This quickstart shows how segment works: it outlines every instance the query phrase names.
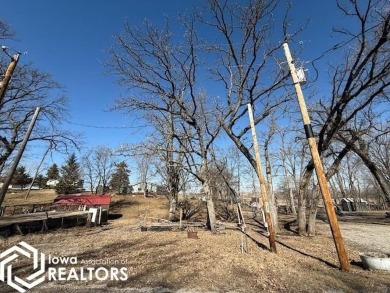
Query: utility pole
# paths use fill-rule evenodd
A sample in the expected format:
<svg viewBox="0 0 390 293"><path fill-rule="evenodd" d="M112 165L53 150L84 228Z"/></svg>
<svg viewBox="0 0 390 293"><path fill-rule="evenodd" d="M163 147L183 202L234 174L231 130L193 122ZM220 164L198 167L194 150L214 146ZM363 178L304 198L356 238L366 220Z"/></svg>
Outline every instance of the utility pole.
<svg viewBox="0 0 390 293"><path fill-rule="evenodd" d="M27 199L31 191L33 184L35 181L39 173L40 168L44 161L46 156L50 150L53 146L53 144L51 140L50 143L43 156L37 168L34 176L31 183L27 193L25 196L25 199Z"/></svg>
<svg viewBox="0 0 390 293"><path fill-rule="evenodd" d="M287 42L284 42L283 47L295 88L304 126L304 128L310 149L317 177L325 207L330 226L339 260L341 269L348 271L350 268L348 257L344 242L342 237L337 218L333 204L332 204L330 191L321 160L318 150L316 140L313 133L311 124L299 79L296 73L296 69Z"/></svg>
<svg viewBox="0 0 390 293"><path fill-rule="evenodd" d="M4 182L3 185L0 190L0 206L2 204L9 186L12 180L14 174L16 170L18 164L23 154L25 148L30 136L36 121L41 107L37 107L35 111L24 138L21 144L21 146L18 152L10 169L9 173Z"/></svg>
<svg viewBox="0 0 390 293"><path fill-rule="evenodd" d="M11 56L6 52L7 55L11 57L11 61L7 69L2 81L0 83L0 107L2 105L5 93L14 71L17 65L19 58L21 54L20 53L14 54L16 55ZM3 51L5 51L7 47L3 47Z"/></svg>
<svg viewBox="0 0 390 293"><path fill-rule="evenodd" d="M247 104L250 123L252 134L253 143L256 161L257 170L260 186L261 195L266 222L268 227L270 248L271 252L277 253L275 231L271 219L269 203L267 199L267 192L265 180L262 170L258 143L256 133L253 115L253 112L251 104Z"/></svg>

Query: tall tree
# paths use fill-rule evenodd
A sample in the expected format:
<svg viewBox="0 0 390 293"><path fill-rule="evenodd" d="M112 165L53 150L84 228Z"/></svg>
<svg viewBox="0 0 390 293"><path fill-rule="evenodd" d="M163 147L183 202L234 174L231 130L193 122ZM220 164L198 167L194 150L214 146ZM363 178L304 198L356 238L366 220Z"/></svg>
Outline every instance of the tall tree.
<svg viewBox="0 0 390 293"><path fill-rule="evenodd" d="M19 166L16 170L11 183L14 185L19 185L21 190L22 189L25 188L26 185L32 182L32 179L26 171L26 168L23 166Z"/></svg>
<svg viewBox="0 0 390 293"><path fill-rule="evenodd" d="M144 193L144 197L146 197L148 192L148 182L151 170L153 157L156 153L156 152L145 151L148 149L144 147L144 151L141 153L135 154L134 159L136 166L137 164L138 181L141 185L143 189Z"/></svg>
<svg viewBox="0 0 390 293"><path fill-rule="evenodd" d="M332 91L330 96L317 102L314 109L313 122L315 133L318 133L318 149L321 156L326 157L331 152L337 151L337 155L333 161L329 163L329 167L326 175L328 179L336 173L343 159L351 150L357 138L349 135L349 140L343 140L344 146L338 149L332 147L337 140L337 136L351 127L355 120L363 119L372 106L388 103L388 99L390 80L390 50L389 43L390 21L390 9L378 9L378 7L388 7L388 2L384 0L350 1L337 1L337 6L350 22L350 26L339 29L333 29L344 38L342 42L334 46L331 51L338 50L343 50L343 57L338 64L332 66L330 71L331 75ZM310 182L314 169L314 165L312 161L307 164L304 177L301 183L300 192L305 193ZM314 225L315 221L308 224ZM299 229L304 230L305 226Z"/></svg>
<svg viewBox="0 0 390 293"><path fill-rule="evenodd" d="M87 185L88 184L91 191L97 193L106 193L109 187L109 181L111 176L114 169L115 163L113 152L110 148L103 146L99 146L95 148L90 150L89 150L83 155L82 160L82 165Z"/></svg>
<svg viewBox="0 0 390 293"><path fill-rule="evenodd" d="M280 9L278 0L260 1L254 0L243 3L225 0L223 1L209 1L210 15L204 14L201 21L214 30L218 43L209 44L208 48L213 57L213 65L210 71L213 77L219 84L225 94L218 100L216 112L220 113L220 122L224 131L252 166L258 177L255 157L251 150L251 145L247 139L250 134L250 128L247 109L247 104L251 104L255 110L254 125L259 125L272 113L281 108L285 102L289 100L289 96L282 94L282 89L285 84L287 74L276 67L274 61L278 56L282 44L276 39L272 39L271 35L281 33L287 29L287 11ZM275 204L271 197L270 203L273 221L277 222L277 218ZM274 26L267 25L272 22L276 14L284 21Z"/></svg>
<svg viewBox="0 0 390 293"><path fill-rule="evenodd" d="M347 128L346 130L341 132L336 136L338 140L344 143L353 152L357 155L373 176L381 190L381 193L386 201L390 203L390 185L389 180L390 176L389 159L389 153L388 149L389 143L387 134L389 130L382 130L378 131L376 128L380 123L376 123L374 115L370 117L366 116L368 118L363 121L365 122L356 123Z"/></svg>
<svg viewBox="0 0 390 293"><path fill-rule="evenodd" d="M56 192L63 194L70 194L79 192L82 187L81 172L80 164L77 161L76 154L71 154L68 158L65 163L61 168L60 173L61 171L61 176L59 182L56 187Z"/></svg>
<svg viewBox="0 0 390 293"><path fill-rule="evenodd" d="M47 186L47 184L48 178L41 174L39 174L36 178L36 180L34 182L38 185L40 189L46 188Z"/></svg>
<svg viewBox="0 0 390 293"><path fill-rule="evenodd" d="M60 177L60 172L57 164L53 163L55 164L51 165L47 171L47 179L52 180L58 180Z"/></svg>
<svg viewBox="0 0 390 293"><path fill-rule="evenodd" d="M112 175L110 183L111 188L118 194L129 193L129 186L130 182L129 178L130 174L130 170L127 165L124 161L121 162L117 164L116 163L116 168Z"/></svg>
<svg viewBox="0 0 390 293"><path fill-rule="evenodd" d="M197 38L194 28L194 19L183 23L185 32L183 40L177 40L170 30L167 23L161 28L153 25L147 21L142 29L137 28L126 25L124 34L117 37L117 46L110 51L112 60L109 65L112 72L119 76L119 82L127 88L138 89L138 93L117 101L116 108L134 113L142 113L144 119L161 131L161 136L166 146L167 156L167 169L170 175L169 186L172 193L170 197L171 208L174 208L178 192L177 175L178 164L175 164L175 157L184 149L183 153L186 157L188 168L201 182L208 196L210 192L207 186L207 164L210 148L219 130L218 124L213 123L211 119L215 119L216 113L211 110L211 102L206 103L207 99L196 86L195 80L197 75L196 70L199 62L195 51ZM212 203L208 206L212 209Z"/></svg>

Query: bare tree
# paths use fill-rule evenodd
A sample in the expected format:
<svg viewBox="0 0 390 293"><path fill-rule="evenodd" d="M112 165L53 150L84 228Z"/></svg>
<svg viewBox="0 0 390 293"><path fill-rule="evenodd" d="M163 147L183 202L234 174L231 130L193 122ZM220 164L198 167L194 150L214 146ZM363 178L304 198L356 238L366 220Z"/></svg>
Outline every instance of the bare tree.
<svg viewBox="0 0 390 293"><path fill-rule="evenodd" d="M361 113L366 109L377 103L388 101L388 89L390 82L389 74L390 66L389 50L390 12L387 1L379 0L370 0L366 1L338 1L337 4L339 8L351 22L350 28L334 29L343 36L345 41L334 46L331 51L344 49L344 56L338 65L331 66L331 75L332 91L330 97L318 101L313 110L313 124L318 135L318 149L321 157L327 157L332 146L342 131L348 129L350 124L357 118L362 117ZM342 160L356 142L356 137L350 136L350 141L344 141L344 147L337 150L337 155L333 161L329 163L329 167L326 175L328 179L336 173ZM306 167L305 175L301 183L300 193L304 193L308 186L314 169L313 161L310 161ZM377 7L388 7L378 11Z"/></svg>
<svg viewBox="0 0 390 293"><path fill-rule="evenodd" d="M385 181L390 182L390 134L389 130L390 126L388 126L386 130L379 129L379 133L373 133L371 143L369 148L372 159L376 166L380 169L383 174ZM389 198L389 194L387 193L386 197Z"/></svg>
<svg viewBox="0 0 390 293"><path fill-rule="evenodd" d="M354 153L350 152L343 161L339 171L336 175L336 180L338 189L342 195L342 198L346 197L350 198L359 199L361 198L361 185L358 181L363 181L362 173L364 166L363 162ZM333 197L336 198L336 196L334 193ZM364 173L364 177L368 175Z"/></svg>
<svg viewBox="0 0 390 293"><path fill-rule="evenodd" d="M377 113L372 113L370 114L366 112L365 119L363 120L354 119L354 123L350 123L348 128L338 134L337 139L345 144L349 150L355 153L365 165L375 179L381 190L384 198L390 203L390 187L389 180L390 176L388 164L388 130L382 128L378 129L380 122L376 121Z"/></svg>
<svg viewBox="0 0 390 293"><path fill-rule="evenodd" d="M281 139L280 153L279 157L284 171L285 180L289 190L290 196L290 205L294 200L293 192L295 192L298 202L297 214L298 218L298 231L299 235L305 235L306 231L306 193L299 192L300 186L305 170L305 165L308 159L307 147L306 146L302 139L292 138L288 139L289 131L285 133L280 133Z"/></svg>
<svg viewBox="0 0 390 293"><path fill-rule="evenodd" d="M178 194L180 190L180 184L182 183L181 176L184 174L182 165L183 161L183 151L174 137L176 135L175 125L172 113L166 112L159 115L153 114L152 111L146 111L145 118L154 129L153 134L147 136L141 143L133 145L123 145L118 152L122 155L126 156L130 156L134 158L138 167L140 183L146 184L150 176L159 176L168 192L169 208L169 220L174 220L175 216L178 199ZM146 195L146 188L144 188L144 195Z"/></svg>
<svg viewBox="0 0 390 293"><path fill-rule="evenodd" d="M203 17L202 21L217 33L218 44L212 44L208 47L216 60L210 71L225 93L219 101L217 110L220 114L221 118L220 122L224 131L249 162L253 168L257 172L255 157L251 152L251 144L245 140L250 133L250 129L246 105L250 103L255 110L254 124L258 125L272 113L283 107L283 103L289 100L282 89L288 74L280 70L275 60L282 45L280 41L274 41L269 37L279 29L282 35L288 24L287 14L277 5L281 2L277 0L263 1L248 1L244 4L225 0L223 1L210 1L211 18ZM283 20L278 29L270 24L277 13ZM276 210L274 201L270 200L272 218L276 221Z"/></svg>
<svg viewBox="0 0 390 293"><path fill-rule="evenodd" d="M4 21L5 20L0 19L0 40L7 40L12 39L15 35L15 34L8 24Z"/></svg>
<svg viewBox="0 0 390 293"><path fill-rule="evenodd" d="M88 151L83 154L81 160L81 165L83 170L84 178L84 183L87 184L90 191L93 192L96 190L96 186L98 185L98 179L96 175L96 168L94 165L92 155L93 157L92 151L91 153L89 149Z"/></svg>
<svg viewBox="0 0 390 293"><path fill-rule="evenodd" d="M209 228L213 231L215 228L216 221L214 207L212 185L210 175L209 177L211 156L213 152L213 144L220 131L219 118L213 110L216 107L208 102L206 97L202 93L198 94L191 90L191 103L184 106L184 102L180 102L182 110L185 108L185 116L181 116L182 120L180 123L181 129L181 135L175 137L179 142L184 151L184 158L187 171L200 181L206 200L208 215L208 222ZM192 109L192 103L196 105L196 109Z"/></svg>
<svg viewBox="0 0 390 293"><path fill-rule="evenodd" d="M80 142L73 133L60 128L67 114L67 100L64 96L63 88L52 79L50 75L37 69L31 64L22 64L19 62L14 72L0 107L0 175L8 162L7 162L13 155L16 148L20 145L29 123L33 115L35 108L40 107L41 109L39 117L29 141L42 140L50 141L53 145L53 149L66 152L70 148L77 148ZM12 39L15 35L6 22L0 19L0 39L3 43L0 45L5 45L8 40ZM2 51L0 53L0 71L1 77L8 66L9 62L9 55Z"/></svg>
<svg viewBox="0 0 390 293"><path fill-rule="evenodd" d="M166 143L170 162L167 166L172 172L171 184L176 186L175 170L173 154L183 151L189 171L201 182L207 195L210 193L207 175L209 151L219 131L218 124L212 122L216 117L215 112L210 111L213 107L206 99L204 94L197 88L195 83L197 66L199 62L196 53L197 36L195 32L193 18L183 22L186 37L177 43L167 23L162 29L153 26L150 22L146 22L143 29L125 26L125 33L117 38L117 47L110 50L112 61L110 65L112 72L119 75L121 84L128 88L134 88L139 90L136 94L117 101L116 108L137 112L141 111L144 119L148 119L153 114L152 123L162 125L167 122L168 128L164 130L163 138ZM212 209L212 203L209 203L209 208ZM209 216L214 217L212 210ZM177 141L179 149L175 148Z"/></svg>
<svg viewBox="0 0 390 293"><path fill-rule="evenodd" d="M67 112L67 100L64 96L64 92L60 85L51 78L49 74L42 72L35 68L30 64L23 65L19 62L6 89L4 97L0 106L0 175L7 169L15 155L15 151L22 143L24 137L34 113L34 109L40 107L40 112L33 131L29 137L29 141L46 140L52 144L53 150L66 152L73 148L77 148L80 142L74 134L68 131L61 129L62 122L65 120ZM4 42L10 38L14 37L14 33L10 29L4 21L0 21L0 39ZM10 55L2 50L0 56L0 74L1 76L8 66Z"/></svg>
<svg viewBox="0 0 390 293"><path fill-rule="evenodd" d="M14 152L16 148L21 142L36 107L41 106L40 115L29 141L43 140L52 141L55 150L62 150L66 151L70 147L78 147L79 142L75 135L68 131L59 128L67 114L67 100L62 94L62 90L59 84L52 80L50 76L35 69L30 65L24 65L15 70L14 77L10 83L3 103L0 107L0 172L3 170L6 162Z"/></svg>
<svg viewBox="0 0 390 293"><path fill-rule="evenodd" d="M86 179L92 192L99 193L107 193L109 186L109 182L115 166L115 162L112 150L104 146L99 146L94 149L88 151L82 158L82 166L84 170L84 175Z"/></svg>
<svg viewBox="0 0 390 293"><path fill-rule="evenodd" d="M273 225L275 228L276 233L279 229L277 213L277 208L276 199L273 187L273 183L272 164L269 149L273 138L276 132L276 122L273 116L271 116L269 130L264 141L264 154L266 170L267 188L268 196L270 203L270 213Z"/></svg>
<svg viewBox="0 0 390 293"><path fill-rule="evenodd" d="M164 182L168 192L169 206L169 220L174 220L176 217L176 212L178 201L178 195L180 191L185 189L185 185L188 180L188 173L184 171L183 164L184 152L182 148L175 146L175 142L173 136L170 134L174 132L169 132L169 133L165 140L161 141L162 145L162 149L158 152L156 152L156 157L154 161L154 168L156 172L156 175L159 175L163 182Z"/></svg>
<svg viewBox="0 0 390 293"><path fill-rule="evenodd" d="M298 213L296 211L294 195L294 189L297 185L296 170L297 167L295 161L296 156L294 155L296 154L295 150L291 155L291 145L287 146L286 142L286 138L287 132L279 130L280 142L280 146L279 153L278 157L281 162L281 166L283 170L285 191L286 189L289 194L289 203L291 211L294 214ZM289 173L287 164L289 160L291 168ZM294 157L290 158L292 154ZM293 163L290 162L293 161Z"/></svg>
<svg viewBox="0 0 390 293"><path fill-rule="evenodd" d="M134 160L137 166L138 178L138 182L142 185L144 192L144 197L146 197L148 193L148 180L150 175L153 157L154 153L147 152L143 151L145 152L139 153L134 155Z"/></svg>

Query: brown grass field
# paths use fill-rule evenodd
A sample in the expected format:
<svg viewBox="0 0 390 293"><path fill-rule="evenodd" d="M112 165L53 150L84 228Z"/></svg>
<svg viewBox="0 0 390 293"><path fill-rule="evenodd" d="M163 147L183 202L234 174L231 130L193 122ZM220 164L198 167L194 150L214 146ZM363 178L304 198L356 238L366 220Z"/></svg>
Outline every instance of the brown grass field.
<svg viewBox="0 0 390 293"><path fill-rule="evenodd" d="M6 195L6 196L2 205L5 206L19 205L36 204L41 204L53 202L53 201L57 195L53 189L45 189L41 190L31 190L31 191L27 199L25 199L27 192L26 190L15 190L9 191Z"/></svg>
<svg viewBox="0 0 390 293"><path fill-rule="evenodd" d="M114 195L111 212L113 217L108 224L100 227L77 227L23 235L17 235L0 239L0 252L21 241L25 241L47 255L77 257L79 268L82 261L108 260L119 263L127 268L128 278L124 281L46 281L27 292L215 292L390 292L390 271L371 271L363 269L360 261L359 252L375 251L390 254L390 222L385 219L371 223L339 222L345 239L351 263L351 270L347 272L338 270L338 261L328 224L318 220L318 235L311 238L297 236L294 232L293 217L289 215L280 215L281 229L277 236L277 255L268 251L268 239L260 233L262 229L258 219L248 219L248 253L241 253L240 246L243 233L234 229L227 229L217 234L201 229L197 229L198 239L188 239L186 231L140 232L140 226L146 218L167 218L167 200L163 198L146 198ZM51 201L56 195L48 190L44 192L33 191L28 201L32 203ZM14 265L13 270L19 277L30 273L32 269L27 260L23 259ZM7 194L6 205L24 203L24 193ZM0 284L0 292L17 292L5 284Z"/></svg>

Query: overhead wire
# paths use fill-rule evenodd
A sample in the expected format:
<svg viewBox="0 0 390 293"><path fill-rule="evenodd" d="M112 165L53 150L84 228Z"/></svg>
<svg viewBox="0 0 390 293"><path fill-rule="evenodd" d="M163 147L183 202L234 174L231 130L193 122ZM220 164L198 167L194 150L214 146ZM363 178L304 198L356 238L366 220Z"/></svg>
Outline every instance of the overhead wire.
<svg viewBox="0 0 390 293"><path fill-rule="evenodd" d="M85 127L89 128L104 129L131 129L147 127L148 125L130 126L122 125L124 126L103 126L86 124L75 122L71 122L73 121L66 120L65 122L69 124Z"/></svg>

